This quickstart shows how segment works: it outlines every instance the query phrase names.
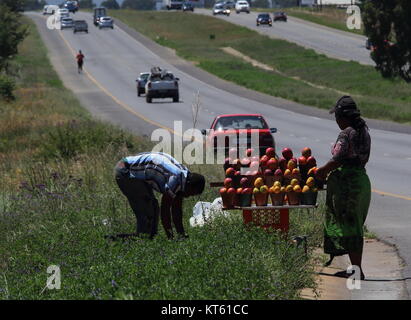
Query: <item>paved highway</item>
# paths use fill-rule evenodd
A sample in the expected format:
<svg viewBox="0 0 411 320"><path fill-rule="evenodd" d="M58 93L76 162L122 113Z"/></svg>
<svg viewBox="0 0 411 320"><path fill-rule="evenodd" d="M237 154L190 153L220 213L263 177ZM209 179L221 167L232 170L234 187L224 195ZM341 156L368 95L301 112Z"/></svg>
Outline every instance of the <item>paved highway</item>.
<svg viewBox="0 0 411 320"><path fill-rule="evenodd" d="M208 128L216 115L224 113L262 113L268 121L271 127L277 127L279 132L275 135L278 151L287 145L297 152L306 146L310 146L320 165L330 158L330 149L339 132L337 125L327 113L307 107L299 106L308 115L287 110L287 106L295 104L242 89L213 77L176 57L170 50L163 49L138 35L132 36L117 26L112 30L99 30L93 26L91 15L79 12L76 16L88 20L90 30L89 34L73 34L70 30L60 31L47 29L44 17L37 14L29 14L36 23L48 49L52 63L67 87L73 91L93 114L104 119L121 125L137 133L151 136L152 130L157 127L173 128L175 120L183 122L184 130L192 126L191 108L197 92L199 92L201 105L197 128ZM372 154L367 168L374 190L369 218L367 222L371 230L376 231L380 237L398 246L401 255L407 263L406 276L411 276L411 218L411 190L410 186L411 168L411 138L409 134L392 132L371 128ZM157 65L170 69L180 80L180 103L172 103L171 99L155 101L148 105L143 97L137 98L135 87L135 80L139 72L146 71ZM78 75L73 53L80 49L85 53L85 73ZM235 95L229 92L239 92Z"/></svg>
<svg viewBox="0 0 411 320"><path fill-rule="evenodd" d="M336 58L348 61L356 61L362 64L369 65L375 65L374 61L369 57L370 52L365 47L366 37L347 32L337 30L292 17L288 17L288 22L274 22L273 27L263 26L257 27L256 22L257 12L252 12L249 14L244 13L236 14L234 10L229 16L219 15L215 16L224 20L247 27L274 38L278 38L293 42L307 48L313 49L319 53L322 53L330 57ZM211 9L196 9L195 12L199 14L212 15Z"/></svg>

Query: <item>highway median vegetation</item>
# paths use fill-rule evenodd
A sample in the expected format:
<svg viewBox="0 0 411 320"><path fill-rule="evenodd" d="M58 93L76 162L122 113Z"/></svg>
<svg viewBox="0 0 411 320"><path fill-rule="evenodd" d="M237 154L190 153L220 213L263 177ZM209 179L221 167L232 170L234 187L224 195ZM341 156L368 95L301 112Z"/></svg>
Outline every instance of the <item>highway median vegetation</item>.
<svg viewBox="0 0 411 320"><path fill-rule="evenodd" d="M19 53L14 62L19 70L16 82L15 101L0 101L0 170L2 174L0 189L0 299L298 299L301 288L315 288L312 252L321 242L322 209L310 214L305 211L293 212L289 237L305 234L309 236L308 256L303 248L283 239L278 234L265 232L260 229L245 229L240 215L234 214L229 218L221 217L203 227L190 228L188 221L196 201L211 201L217 197L217 190L207 188L201 197L187 199L184 208L184 221L189 238L184 241L168 241L160 225L158 237L153 240L108 241L103 236L135 232L135 219L127 201L117 188L113 176L113 166L123 156L152 149L152 143L146 139L134 136L119 128L92 118L82 107L74 95L64 87L47 58L47 52L35 27L30 21L23 20L29 27L30 34L21 45ZM221 180L223 175L222 167L194 165L191 170L204 174L208 182ZM60 266L61 273L61 288L53 290L46 288L48 276L47 268L52 265Z"/></svg>
<svg viewBox="0 0 411 320"><path fill-rule="evenodd" d="M328 110L342 94L337 92L344 92L354 97L365 117L394 121L407 124L411 124L411 86L400 79L385 79L373 67L363 65L352 61L348 62L330 58L286 41L267 37L247 28L209 16L176 12L142 12L131 10L115 10L110 14L160 44L174 49L182 58L195 62L201 68L222 78L251 89L297 102L303 104ZM270 66L279 72L265 71L223 51L224 47L230 47L255 60Z"/></svg>

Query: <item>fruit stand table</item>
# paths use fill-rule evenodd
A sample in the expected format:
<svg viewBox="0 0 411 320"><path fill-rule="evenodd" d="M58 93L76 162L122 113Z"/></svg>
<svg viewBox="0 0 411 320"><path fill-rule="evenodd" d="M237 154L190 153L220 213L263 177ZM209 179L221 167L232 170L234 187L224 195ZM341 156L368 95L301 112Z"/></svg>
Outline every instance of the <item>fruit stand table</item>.
<svg viewBox="0 0 411 320"><path fill-rule="evenodd" d="M243 220L244 224L252 223L265 229L271 228L279 230L285 233L287 233L289 229L289 211L295 209L314 209L318 207L318 205L288 205L276 206L269 204L265 206L259 206L253 205L245 207L236 206L228 208L224 208L223 210L242 210L243 216ZM223 182L212 182L209 187L219 187L223 186Z"/></svg>

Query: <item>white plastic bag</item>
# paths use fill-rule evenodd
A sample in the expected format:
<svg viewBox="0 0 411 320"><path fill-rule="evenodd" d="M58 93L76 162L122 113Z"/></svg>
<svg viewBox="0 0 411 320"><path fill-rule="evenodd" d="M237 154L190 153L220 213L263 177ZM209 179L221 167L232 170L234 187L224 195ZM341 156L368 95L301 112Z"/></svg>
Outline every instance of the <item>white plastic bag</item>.
<svg viewBox="0 0 411 320"><path fill-rule="evenodd" d="M216 198L213 203L207 202L197 202L193 209L193 217L190 218L190 224L192 227L199 226L203 226L207 222L212 220L216 216L221 214L225 214L222 208L222 198Z"/></svg>

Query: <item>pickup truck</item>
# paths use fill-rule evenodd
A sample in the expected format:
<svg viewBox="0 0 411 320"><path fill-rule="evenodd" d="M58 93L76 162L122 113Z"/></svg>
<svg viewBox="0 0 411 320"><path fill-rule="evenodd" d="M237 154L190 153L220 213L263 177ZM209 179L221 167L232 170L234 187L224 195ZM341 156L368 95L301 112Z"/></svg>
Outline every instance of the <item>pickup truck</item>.
<svg viewBox="0 0 411 320"><path fill-rule="evenodd" d="M145 88L146 96L146 102L151 103L153 98L173 98L173 102L179 102L179 86L178 84L179 78L174 77L172 73L166 70L162 70L157 67L151 69L151 72L146 84Z"/></svg>

